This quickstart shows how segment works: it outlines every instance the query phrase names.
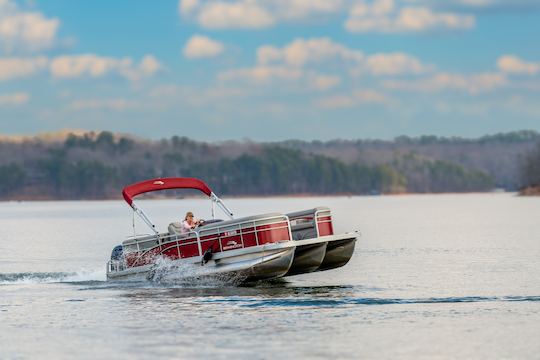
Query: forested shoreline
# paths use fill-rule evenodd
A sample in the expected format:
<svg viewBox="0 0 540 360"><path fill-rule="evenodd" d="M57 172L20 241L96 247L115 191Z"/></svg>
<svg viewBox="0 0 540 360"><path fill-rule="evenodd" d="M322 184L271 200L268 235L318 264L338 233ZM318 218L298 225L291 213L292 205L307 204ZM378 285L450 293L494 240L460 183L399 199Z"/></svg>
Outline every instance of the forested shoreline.
<svg viewBox="0 0 540 360"><path fill-rule="evenodd" d="M536 147L536 148L526 154L523 163L522 161L521 173L523 185L522 189L520 191L520 195L535 196L540 196L540 142Z"/></svg>
<svg viewBox="0 0 540 360"><path fill-rule="evenodd" d="M452 192L475 192L490 191L496 188L515 190L535 182L535 150L540 140L540 135L532 130L483 137L478 139L442 138L427 136L417 138L399 137L392 141L372 140L301 141L297 140L269 143L241 142L233 141L211 144L177 136L160 140L144 140L105 132L72 134L53 140L36 137L16 141L8 139L0 140L0 200L56 199L99 199L118 198L123 187L128 184L150 178L183 176L203 179L218 193L225 195L345 194L433 193Z"/></svg>

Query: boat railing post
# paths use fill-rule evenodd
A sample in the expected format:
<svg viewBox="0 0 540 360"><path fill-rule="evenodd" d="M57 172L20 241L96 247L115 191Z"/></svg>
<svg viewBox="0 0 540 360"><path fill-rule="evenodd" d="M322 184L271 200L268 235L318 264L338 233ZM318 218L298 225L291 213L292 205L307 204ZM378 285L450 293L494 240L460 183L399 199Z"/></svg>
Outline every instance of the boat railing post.
<svg viewBox="0 0 540 360"><path fill-rule="evenodd" d="M318 237L320 236L319 232L319 228L318 219L319 210L316 210L314 214L314 224L317 236Z"/></svg>
<svg viewBox="0 0 540 360"><path fill-rule="evenodd" d="M200 256L202 256L202 247L200 238L199 233L198 231L194 231L195 235L196 233L198 247L199 255Z"/></svg>
<svg viewBox="0 0 540 360"><path fill-rule="evenodd" d="M132 208L137 214L153 231L156 235L160 233L156 230L155 226L150 220L144 212L144 211L136 206L135 202L132 202L131 205Z"/></svg>
<svg viewBox="0 0 540 360"><path fill-rule="evenodd" d="M234 217L232 212L222 201L216 194L212 192L210 196L211 196L211 198L227 215L230 219L233 219Z"/></svg>
<svg viewBox="0 0 540 360"><path fill-rule="evenodd" d="M221 231L221 227L218 226L217 240L219 244L220 252L223 252L222 244Z"/></svg>
<svg viewBox="0 0 540 360"><path fill-rule="evenodd" d="M238 226L238 231L240 235L240 239L242 244L242 248L244 248L243 231L242 227L242 223L239 223Z"/></svg>
<svg viewBox="0 0 540 360"><path fill-rule="evenodd" d="M289 240L291 240L292 242L293 239L291 226L289 217L286 215L283 216L286 218L288 229L289 236Z"/></svg>
<svg viewBox="0 0 540 360"><path fill-rule="evenodd" d="M259 246L258 232L257 229L256 222L257 221L253 220L253 229L255 236L257 246Z"/></svg>

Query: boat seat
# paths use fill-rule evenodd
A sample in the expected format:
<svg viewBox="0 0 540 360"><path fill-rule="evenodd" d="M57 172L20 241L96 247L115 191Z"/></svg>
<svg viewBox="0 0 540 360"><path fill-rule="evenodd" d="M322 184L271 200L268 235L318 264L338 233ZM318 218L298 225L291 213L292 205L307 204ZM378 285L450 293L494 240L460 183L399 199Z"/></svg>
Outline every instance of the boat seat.
<svg viewBox="0 0 540 360"><path fill-rule="evenodd" d="M291 226L291 230L292 234L294 240L300 240L312 238L316 238L317 236L317 232L314 226L313 222L309 221L310 222L305 222L297 224Z"/></svg>
<svg viewBox="0 0 540 360"><path fill-rule="evenodd" d="M111 256L111 260L121 260L123 253L123 247L122 245L118 245L113 248Z"/></svg>
<svg viewBox="0 0 540 360"><path fill-rule="evenodd" d="M312 221L305 221L307 222L296 223L298 224L291 225L291 229L294 233L294 231L302 230L315 227Z"/></svg>
<svg viewBox="0 0 540 360"><path fill-rule="evenodd" d="M171 222L168 227L168 231L170 235L185 235L182 230L182 223L180 222Z"/></svg>
<svg viewBox="0 0 540 360"><path fill-rule="evenodd" d="M301 240L315 238L317 237L317 231L314 227L310 227L302 230L293 231L292 234L294 240Z"/></svg>

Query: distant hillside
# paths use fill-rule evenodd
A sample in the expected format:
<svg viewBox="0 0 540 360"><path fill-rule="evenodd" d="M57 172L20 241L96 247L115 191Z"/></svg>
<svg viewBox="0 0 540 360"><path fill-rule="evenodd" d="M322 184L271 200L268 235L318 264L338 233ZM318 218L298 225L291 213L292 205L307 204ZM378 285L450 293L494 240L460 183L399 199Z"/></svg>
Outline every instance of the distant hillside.
<svg viewBox="0 0 540 360"><path fill-rule="evenodd" d="M399 137L392 141L371 140L312 142L294 140L271 143L261 143L230 141L211 144L177 136L157 141L146 140L108 132L88 133L78 131L59 133L33 137L0 137L0 199L66 199L118 197L124 185L152 177L189 176L205 179L217 192L228 195L324 194L368 194L414 192L418 193L488 191L496 187L514 190L522 185L521 165L526 157L540 141L540 133L525 131L487 136L477 139L445 138L426 136L417 138Z"/></svg>
<svg viewBox="0 0 540 360"><path fill-rule="evenodd" d="M523 195L533 195L540 196L540 143L538 146L526 154L523 162L521 163L523 164L521 169L523 182L523 187L520 193Z"/></svg>
<svg viewBox="0 0 540 360"><path fill-rule="evenodd" d="M494 179L496 187L511 190L516 190L522 186L521 168L526 154L532 150L540 141L540 134L534 131L520 131L515 132L484 136L476 139L468 139L455 137L451 138L428 136L413 138L402 136L391 141L371 140L358 140L354 141L338 140L326 142L317 141L307 142L294 140L280 143L280 146L300 150L304 152L318 154L338 158L347 163L384 164L389 164L402 161L413 156L431 160L436 160L456 164L468 169L479 170Z"/></svg>

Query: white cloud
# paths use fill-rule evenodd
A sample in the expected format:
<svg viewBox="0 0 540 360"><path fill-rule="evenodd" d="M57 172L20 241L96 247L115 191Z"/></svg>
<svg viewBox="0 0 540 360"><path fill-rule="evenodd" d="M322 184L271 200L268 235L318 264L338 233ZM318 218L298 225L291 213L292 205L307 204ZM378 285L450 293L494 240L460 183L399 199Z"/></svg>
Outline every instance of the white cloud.
<svg viewBox="0 0 540 360"><path fill-rule="evenodd" d="M514 55L506 55L498 58L497 64L498 68L503 72L511 74L516 74L535 75L540 73L540 63L527 62Z"/></svg>
<svg viewBox="0 0 540 360"><path fill-rule="evenodd" d="M138 102L120 98L116 99L92 99L78 100L73 102L69 105L69 109L78 111L81 110L101 110L124 111L138 108L139 104Z"/></svg>
<svg viewBox="0 0 540 360"><path fill-rule="evenodd" d="M32 58L0 58L0 81L3 81L15 78L25 77L33 75L43 70L47 67L48 62L47 58L43 57L36 57Z"/></svg>
<svg viewBox="0 0 540 360"><path fill-rule="evenodd" d="M150 77L163 69L163 65L152 55L145 55L137 65L131 66L124 68L120 69L119 74L132 81L135 82L142 80L144 78Z"/></svg>
<svg viewBox="0 0 540 360"><path fill-rule="evenodd" d="M495 3L493 0L456 0L455 2L462 5L474 7L484 7L492 5Z"/></svg>
<svg viewBox="0 0 540 360"><path fill-rule="evenodd" d="M512 1L504 0L445 0L433 5L446 8L454 8L472 10L492 10L513 11L511 10L529 11L533 9L538 9L540 4L537 0L510 0ZM433 4L433 0L422 0L421 3Z"/></svg>
<svg viewBox="0 0 540 360"><path fill-rule="evenodd" d="M304 19L310 20L319 15L340 13L350 0L243 0L226 1L220 0L215 1L211 0L179 0L179 12L186 18L194 18L201 27L209 29L258 29L270 27L280 22Z"/></svg>
<svg viewBox="0 0 540 360"><path fill-rule="evenodd" d="M245 81L255 83L267 83L273 80L299 80L303 75L303 70L280 66L271 66L261 65L251 68L233 69L222 72L218 75L218 79L222 81Z"/></svg>
<svg viewBox="0 0 540 360"><path fill-rule="evenodd" d="M436 9L452 6L477 8L491 6L493 0L448 0L444 2L436 2L423 0L350 0L196 0L179 0L179 12L186 19L191 19L195 21L202 27L208 29L258 29L267 28L280 23L296 23L300 21L312 22L318 19L325 19L349 11L349 17L344 26L349 30L353 32L418 32L439 29L469 29L475 26L475 16L461 12L441 11ZM531 0L516 0L522 2Z"/></svg>
<svg viewBox="0 0 540 360"><path fill-rule="evenodd" d="M414 31L422 31L428 29L438 28L457 29L469 29L475 26L475 18L471 15L463 15L451 13L436 13L427 8L411 8L402 8L397 21L397 28L400 29Z"/></svg>
<svg viewBox="0 0 540 360"><path fill-rule="evenodd" d="M154 74L162 69L162 66L156 58L152 55L148 55L144 56L139 65L139 69L144 75L148 75L149 76Z"/></svg>
<svg viewBox="0 0 540 360"><path fill-rule="evenodd" d="M383 104L388 102L389 100L385 95L377 91L371 90L358 90L348 94L332 96L319 99L316 103L319 107L327 109L331 109L348 108L357 107L368 104Z"/></svg>
<svg viewBox="0 0 540 360"><path fill-rule="evenodd" d="M87 54L83 55L73 55L61 56L51 59L42 56L40 57L19 58L15 57L0 58L0 81L5 81L16 78L27 77L34 75L40 72L48 70L51 75L56 78L71 78L90 77L97 78L112 74L117 74L133 81L139 80L145 77L151 76L162 69L163 67L153 55L147 55L137 64L130 58L122 58L102 57L92 54Z"/></svg>
<svg viewBox="0 0 540 360"><path fill-rule="evenodd" d="M209 2L201 6L199 13L197 15L198 22L202 27L210 29L243 28L253 29L269 27L275 23L275 19L269 11L254 1L246 0L245 1L233 2L215 1L217 2Z"/></svg>
<svg viewBox="0 0 540 360"><path fill-rule="evenodd" d="M189 14L196 9L199 5L199 1L197 0L180 0L179 5L179 10L181 14L187 15Z"/></svg>
<svg viewBox="0 0 540 360"><path fill-rule="evenodd" d="M257 62L251 67L226 70L218 74L218 80L222 82L235 83L240 83L244 85L269 86L281 85L282 91L302 92L307 93L314 91L327 91L341 85L343 81L354 76L353 80L347 81L344 86L355 86L359 76L368 75L374 77L400 75L416 75L432 72L434 67L423 63L413 56L402 53L395 53L366 55L360 50L351 48L327 38L313 38L309 39L296 39L282 47L266 45L259 47L257 51ZM373 102L384 100L378 93L375 97L373 92L357 92L352 99L349 94L347 99L341 96L324 100L325 106L332 107L331 103L339 103L344 107L344 103Z"/></svg>
<svg viewBox="0 0 540 360"><path fill-rule="evenodd" d="M283 63L290 66L303 66L309 63L319 63L327 61L333 61L340 60L345 61L358 62L364 59L364 54L360 51L351 49L346 47L327 38L314 38L310 39L297 39L282 48L278 48L273 46L263 46L258 49L257 53L257 57L259 64Z"/></svg>
<svg viewBox="0 0 540 360"><path fill-rule="evenodd" d="M409 91L428 92L451 90L463 91L472 95L492 91L507 84L507 80L504 74L496 73L485 73L466 75L460 74L440 73L431 77L417 80L390 80L383 82L383 86L388 89Z"/></svg>
<svg viewBox="0 0 540 360"><path fill-rule="evenodd" d="M278 19L303 19L318 14L330 14L339 12L343 8L347 1L339 0L274 0L273 2L267 1L266 4L274 5L272 9Z"/></svg>
<svg viewBox="0 0 540 360"><path fill-rule="evenodd" d="M55 18L47 18L42 14L38 12L25 12L20 10L14 2L4 0L0 5L0 46L5 52L10 53L16 51L37 51L50 48L55 44L57 32L60 24L59 20Z"/></svg>
<svg viewBox="0 0 540 360"><path fill-rule="evenodd" d="M119 72L132 66L132 60L129 58L118 59L109 57L102 57L92 54L85 54L83 55L70 55L57 57L51 61L50 70L54 77L63 78L77 78L83 76L100 77L112 72Z"/></svg>
<svg viewBox="0 0 540 360"><path fill-rule="evenodd" d="M306 71L298 67L265 65L258 65L248 68L233 69L221 72L218 76L218 81L237 84L242 83L249 85L272 85L285 83L289 85L295 85L295 89L299 89L321 91L326 91L337 86L341 83L341 76L323 74L313 71Z"/></svg>
<svg viewBox="0 0 540 360"><path fill-rule="evenodd" d="M19 106L25 104L29 101L30 97L29 93L19 92L18 93L4 94L0 94L0 106Z"/></svg>
<svg viewBox="0 0 540 360"><path fill-rule="evenodd" d="M327 90L335 87L341 83L341 79L339 76L329 75L317 75L313 77L311 82L313 87L317 90L321 91L325 91Z"/></svg>
<svg viewBox="0 0 540 360"><path fill-rule="evenodd" d="M261 46L257 52L257 60L259 65L275 65L293 67L301 67L321 65L342 69L346 69L355 74L369 73L376 76L387 75L412 74L418 74L431 71L434 67L430 65L423 64L419 59L404 53L381 53L367 56L360 50L351 48L333 41L328 38L314 38L310 39L297 39L281 48L270 46Z"/></svg>
<svg viewBox="0 0 540 360"><path fill-rule="evenodd" d="M145 56L139 64L134 64L134 61L128 57L122 58L104 57L93 54L85 54L81 55L69 55L57 57L51 60L50 65L50 71L54 78L71 78L90 77L97 78L112 74L118 74L131 80L138 80L144 77L152 75L161 69L161 65L154 56L150 55Z"/></svg>
<svg viewBox="0 0 540 360"><path fill-rule="evenodd" d="M191 59L198 58L205 58L214 57L220 54L224 51L224 46L222 42L216 41L204 36L200 35L193 35L188 41L185 46L183 50L184 56Z"/></svg>
<svg viewBox="0 0 540 360"><path fill-rule="evenodd" d="M389 33L412 32L419 32L437 29L469 29L475 26L475 18L471 15L466 15L448 12L436 12L426 7L410 6L400 8L396 6L394 0L375 0L369 5L364 2L362 2L352 7L349 13L349 17L345 24L346 29L352 32L378 32Z"/></svg>
<svg viewBox="0 0 540 360"><path fill-rule="evenodd" d="M369 56L366 60L366 65L370 72L375 75L388 75L411 74L418 74L427 72L433 69L433 66L423 64L421 61L414 57L403 53L389 53L387 54L383 53L381 54L376 54Z"/></svg>

